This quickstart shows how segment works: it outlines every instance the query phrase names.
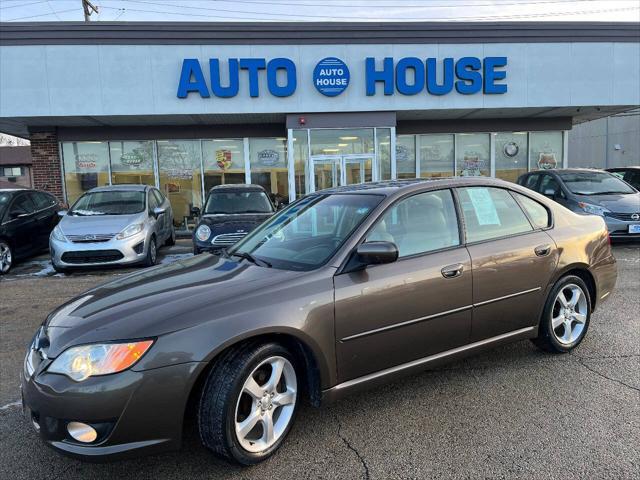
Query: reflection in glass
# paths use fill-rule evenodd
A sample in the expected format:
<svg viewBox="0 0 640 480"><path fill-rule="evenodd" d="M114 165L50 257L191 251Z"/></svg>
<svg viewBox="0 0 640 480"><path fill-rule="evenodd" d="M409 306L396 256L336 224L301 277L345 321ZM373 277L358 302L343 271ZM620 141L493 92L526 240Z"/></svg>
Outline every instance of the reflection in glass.
<svg viewBox="0 0 640 480"><path fill-rule="evenodd" d="M191 207L202 207L201 188L201 146L199 140L158 140L157 146L160 184L160 188L170 201L174 212L174 221L177 226L182 225L188 228L191 217Z"/></svg>
<svg viewBox="0 0 640 480"><path fill-rule="evenodd" d="M109 141L111 164L112 184L136 184L155 185L155 180L153 162L153 141Z"/></svg>
<svg viewBox="0 0 640 480"><path fill-rule="evenodd" d="M250 138L250 151L251 183L260 185L270 193L275 204L288 203L288 174L286 148L286 138Z"/></svg>
<svg viewBox="0 0 640 480"><path fill-rule="evenodd" d="M308 169L309 155L307 130L293 130L293 148L295 179L295 186L296 198L299 198L305 194L310 192L310 187L308 175Z"/></svg>
<svg viewBox="0 0 640 480"><path fill-rule="evenodd" d="M379 173L379 180L391 180L391 130L388 128L376 128L377 148L377 153Z"/></svg>
<svg viewBox="0 0 640 480"><path fill-rule="evenodd" d="M448 177L454 175L454 136L450 134L431 134L420 136L420 177Z"/></svg>
<svg viewBox="0 0 640 480"><path fill-rule="evenodd" d="M491 176L490 163L491 156L490 153L490 139L489 134L483 133L465 133L457 135L456 153L457 175L462 176Z"/></svg>
<svg viewBox="0 0 640 480"><path fill-rule="evenodd" d="M529 169L532 170L561 168L563 161L563 143L562 132L557 131L551 132L530 132L530 162Z"/></svg>
<svg viewBox="0 0 640 480"><path fill-rule="evenodd" d="M315 189L316 191L330 188L334 188L340 185L341 172L339 159L336 160L314 161L314 171Z"/></svg>
<svg viewBox="0 0 640 480"><path fill-rule="evenodd" d="M310 134L311 138L311 155L334 155L357 154L374 154L374 141L373 128L366 129L321 129L311 130Z"/></svg>
<svg viewBox="0 0 640 480"><path fill-rule="evenodd" d="M527 132L500 132L495 135L495 173L497 178L515 182L519 176L527 172L527 157L528 153L527 136Z"/></svg>
<svg viewBox="0 0 640 480"><path fill-rule="evenodd" d="M240 184L245 182L244 143L242 139L216 139L214 140L203 140L202 143L204 174L204 187L206 193L214 186L226 184Z"/></svg>
<svg viewBox="0 0 640 480"><path fill-rule="evenodd" d="M399 135L396 140L396 171L398 179L412 178L416 178L416 160L415 139L415 135Z"/></svg>
<svg viewBox="0 0 640 480"><path fill-rule="evenodd" d="M85 192L95 187L109 185L108 165L109 161L108 142L91 142L63 142L62 145L64 169L64 179L67 198L67 202L71 205Z"/></svg>

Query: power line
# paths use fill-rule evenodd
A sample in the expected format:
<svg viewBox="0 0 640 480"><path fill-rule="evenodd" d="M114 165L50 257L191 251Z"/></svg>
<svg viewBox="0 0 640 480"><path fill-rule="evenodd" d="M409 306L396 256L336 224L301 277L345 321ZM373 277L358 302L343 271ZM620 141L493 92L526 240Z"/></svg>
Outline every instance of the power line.
<svg viewBox="0 0 640 480"><path fill-rule="evenodd" d="M516 2L512 0L505 3L464 3L432 4L382 4L368 5L364 4L356 5L351 4L323 3L305 3L283 2L266 2L253 0L212 0L219 3L247 4L269 6L278 5L287 6L306 7L349 8L368 8L372 6L376 8L395 8L399 7L406 8L451 8L495 6L520 6L554 4L591 3L599 0L540 0ZM335 0L339 2L345 0ZM332 0L323 0L327 2ZM198 7L189 7L192 8L200 8Z"/></svg>
<svg viewBox="0 0 640 480"><path fill-rule="evenodd" d="M39 0L41 1L37 1L29 3L23 4L19 4L7 6L0 6L1 11L2 10L6 10L11 8L22 7L26 7L26 6L38 4L47 2L47 0Z"/></svg>
<svg viewBox="0 0 640 480"><path fill-rule="evenodd" d="M46 13L41 14L22 17L7 20L5 20L9 22L12 21L23 20L27 19L40 17L47 16L54 14L58 14L70 12L74 11L78 11L77 10L76 8L72 9L69 9L65 10Z"/></svg>
<svg viewBox="0 0 640 480"><path fill-rule="evenodd" d="M60 17L58 15L54 10L49 0L46 0L46 2L48 6L52 12L56 17L59 20L57 21L62 21Z"/></svg>

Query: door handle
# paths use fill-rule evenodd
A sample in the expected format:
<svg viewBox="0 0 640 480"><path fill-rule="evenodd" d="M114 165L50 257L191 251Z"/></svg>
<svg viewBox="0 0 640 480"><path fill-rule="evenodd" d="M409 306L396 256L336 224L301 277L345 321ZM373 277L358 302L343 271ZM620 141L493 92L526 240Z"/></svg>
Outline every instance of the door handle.
<svg viewBox="0 0 640 480"><path fill-rule="evenodd" d="M461 264L453 264L455 265L450 265L443 268L442 267L441 273L444 278L453 278L461 276L463 272L464 266Z"/></svg>
<svg viewBox="0 0 640 480"><path fill-rule="evenodd" d="M551 251L551 245L547 244L543 245L542 245L535 247L534 251L536 255L541 257L544 256L548 256Z"/></svg>

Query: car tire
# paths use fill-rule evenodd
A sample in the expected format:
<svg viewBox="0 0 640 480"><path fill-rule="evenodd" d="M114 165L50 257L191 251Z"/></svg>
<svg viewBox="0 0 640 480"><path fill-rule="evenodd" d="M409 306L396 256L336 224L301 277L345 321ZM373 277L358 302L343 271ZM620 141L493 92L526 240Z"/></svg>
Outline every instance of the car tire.
<svg viewBox="0 0 640 480"><path fill-rule="evenodd" d="M562 278L555 284L546 301L539 327L538 337L531 341L542 350L552 353L567 353L580 344L587 332L591 316L591 299L589 290L583 279L574 275L569 275Z"/></svg>
<svg viewBox="0 0 640 480"><path fill-rule="evenodd" d="M15 258L10 244L6 241L0 239L0 275L7 274L11 269L13 265Z"/></svg>
<svg viewBox="0 0 640 480"><path fill-rule="evenodd" d="M158 255L156 239L153 234L150 239L149 244L147 251L147 254L143 262L143 266L148 267L154 266L157 261L157 253Z"/></svg>
<svg viewBox="0 0 640 480"><path fill-rule="evenodd" d="M287 349L276 343L259 344L250 343L233 347L218 359L210 372L201 393L198 411L198 426L202 443L215 454L230 461L245 465L257 464L271 456L280 446L287 435L294 421L298 406L298 377L293 357Z"/></svg>
<svg viewBox="0 0 640 480"><path fill-rule="evenodd" d="M174 246L176 242L176 236L175 227L172 225L171 229L170 234L166 240L165 242L165 246Z"/></svg>
<svg viewBox="0 0 640 480"><path fill-rule="evenodd" d="M72 273L71 272L71 270L67 268L56 265L52 259L52 265L54 269L57 273L68 274Z"/></svg>

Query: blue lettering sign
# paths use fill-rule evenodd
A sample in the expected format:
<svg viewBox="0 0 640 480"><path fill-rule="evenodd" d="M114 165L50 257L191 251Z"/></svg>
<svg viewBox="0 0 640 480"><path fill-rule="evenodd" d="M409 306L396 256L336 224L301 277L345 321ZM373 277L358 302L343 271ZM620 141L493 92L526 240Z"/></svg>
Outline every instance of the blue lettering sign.
<svg viewBox="0 0 640 480"><path fill-rule="evenodd" d="M223 87L221 84L219 63L219 59L209 59L211 83L211 91L215 96L223 98L228 98L236 96L238 94L239 86L239 63L237 59L229 59L228 63L229 67L229 83L227 87Z"/></svg>
<svg viewBox="0 0 640 480"><path fill-rule="evenodd" d="M393 58L389 57L384 58L383 63L383 69L380 71L376 70L375 58L371 57L367 57L365 63L366 91L366 96L372 96L376 94L376 82L384 82L384 95L392 95L394 92L394 81Z"/></svg>
<svg viewBox="0 0 640 480"><path fill-rule="evenodd" d="M404 95L414 95L419 93L423 90L425 83L425 71L423 63L419 58L413 57L406 57L398 61L396 68L396 88L398 92ZM411 85L407 81L407 70L413 70L413 82Z"/></svg>
<svg viewBox="0 0 640 480"><path fill-rule="evenodd" d="M200 96L204 98L209 98L209 94L201 67L197 59L184 59L181 72L178 88L177 95L180 98L186 98L189 92L199 92ZM193 76L193 82L191 79Z"/></svg>
<svg viewBox="0 0 640 480"><path fill-rule="evenodd" d="M427 76L427 90L430 95L444 95L449 93L453 89L454 81L454 63L453 58L444 58L442 64L442 83L438 84L437 58L428 58L426 62Z"/></svg>
<svg viewBox="0 0 640 480"><path fill-rule="evenodd" d="M484 67L484 81L483 92L486 94L503 94L507 92L507 84L495 84L495 80L502 80L506 78L506 72L503 70L496 71L495 68L500 67L505 67L507 64L507 57L485 57L483 65Z"/></svg>
<svg viewBox="0 0 640 480"><path fill-rule="evenodd" d="M350 73L346 64L340 59L333 57L327 57L318 62L313 72L313 82L317 90L322 94L326 96L333 97L339 95L346 89L349 84L350 78Z"/></svg>
<svg viewBox="0 0 640 480"><path fill-rule="evenodd" d="M477 93L482 89L482 76L480 72L482 65L480 59L473 57L462 57L456 62L455 71L458 79L455 84L456 91L465 95Z"/></svg>
<svg viewBox="0 0 640 480"><path fill-rule="evenodd" d="M278 97L286 97L291 95L295 92L297 84L296 68L294 63L290 59L284 58L275 58L268 62L267 67L267 72L268 88L271 94ZM286 75L286 84L282 86L279 85L277 81L277 70L284 70Z"/></svg>
<svg viewBox="0 0 640 480"><path fill-rule="evenodd" d="M244 58L239 60L240 69L245 69L248 71L249 81L249 93L251 97L259 97L259 70L263 70L266 69L266 64L265 59Z"/></svg>

